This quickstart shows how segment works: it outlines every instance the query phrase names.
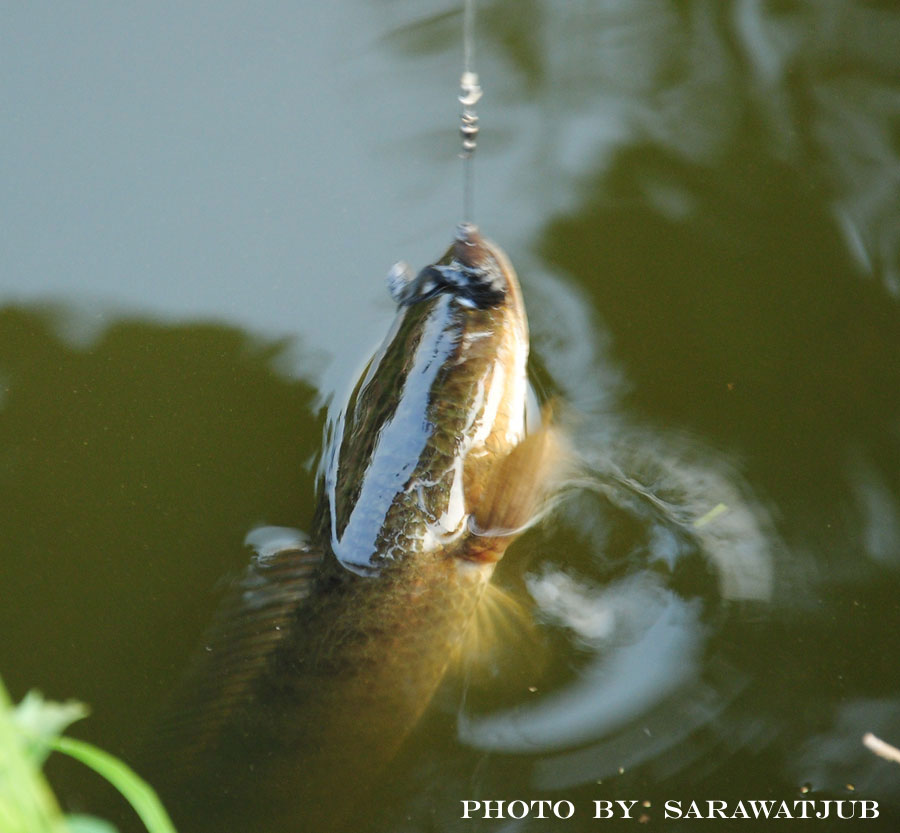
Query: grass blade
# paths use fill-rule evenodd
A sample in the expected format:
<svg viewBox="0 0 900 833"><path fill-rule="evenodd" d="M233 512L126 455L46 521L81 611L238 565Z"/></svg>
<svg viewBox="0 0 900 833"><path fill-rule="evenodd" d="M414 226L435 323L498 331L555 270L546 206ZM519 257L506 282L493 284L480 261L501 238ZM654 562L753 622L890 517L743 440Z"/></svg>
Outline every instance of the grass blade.
<svg viewBox="0 0 900 833"><path fill-rule="evenodd" d="M86 742L66 737L58 737L50 742L51 748L74 758L89 767L109 781L130 803L150 833L176 833L174 826L152 787L124 763L112 755Z"/></svg>

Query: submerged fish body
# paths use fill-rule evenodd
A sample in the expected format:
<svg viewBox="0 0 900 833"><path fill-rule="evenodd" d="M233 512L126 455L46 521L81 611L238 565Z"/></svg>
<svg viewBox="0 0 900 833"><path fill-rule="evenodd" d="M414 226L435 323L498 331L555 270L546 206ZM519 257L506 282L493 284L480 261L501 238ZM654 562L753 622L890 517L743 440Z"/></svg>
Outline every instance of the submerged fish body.
<svg viewBox="0 0 900 833"><path fill-rule="evenodd" d="M483 240L473 226L462 226L445 258L392 290L400 308L389 334L357 384L337 424L323 462L322 485L311 542L257 555L237 592L222 610L174 708L170 732L181 749L172 759L185 764L179 778L206 810L225 794L249 794L240 800L256 818L276 806L324 831L339 815L326 797L330 790L356 791L383 770L428 703L471 624L494 567L511 540L533 516L550 479L556 447L552 428L525 435L527 323L516 275L501 249Z"/></svg>

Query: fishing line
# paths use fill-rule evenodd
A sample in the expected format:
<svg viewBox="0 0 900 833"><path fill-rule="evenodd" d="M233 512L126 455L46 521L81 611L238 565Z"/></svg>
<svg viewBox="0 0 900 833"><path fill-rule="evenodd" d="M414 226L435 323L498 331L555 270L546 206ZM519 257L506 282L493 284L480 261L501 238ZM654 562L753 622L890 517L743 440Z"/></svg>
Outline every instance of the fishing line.
<svg viewBox="0 0 900 833"><path fill-rule="evenodd" d="M474 71L474 46L475 0L464 0L463 17L463 69L460 81L460 94L458 99L462 107L460 122L460 131L462 142L462 151L460 155L463 161L463 222L474 223L474 189L473 158L476 147L478 131L478 117L474 109L482 94L478 76Z"/></svg>

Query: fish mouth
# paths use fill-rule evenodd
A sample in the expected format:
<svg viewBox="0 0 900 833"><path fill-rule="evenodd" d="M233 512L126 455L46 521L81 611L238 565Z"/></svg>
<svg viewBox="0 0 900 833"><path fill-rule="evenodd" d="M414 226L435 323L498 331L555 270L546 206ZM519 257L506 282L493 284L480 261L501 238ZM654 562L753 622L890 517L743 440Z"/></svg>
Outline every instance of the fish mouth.
<svg viewBox="0 0 900 833"><path fill-rule="evenodd" d="M492 261L496 261L492 248L481 235L477 225L470 223L460 223L456 230L455 241L452 248L454 258L464 266L471 269L483 269Z"/></svg>
<svg viewBox="0 0 900 833"><path fill-rule="evenodd" d="M473 282L489 285L503 300L516 308L518 316L524 320L526 315L516 272L502 248L482 236L477 226L471 223L462 223L457 226L455 241L448 255L469 273L469 277Z"/></svg>
<svg viewBox="0 0 900 833"><path fill-rule="evenodd" d="M501 306L516 290L514 272L500 249L483 238L475 224L463 223L457 227L454 243L439 262L425 267L414 278L405 265L399 263L388 277L391 293L400 306L407 306L430 299L443 293L450 294L465 306L481 309Z"/></svg>

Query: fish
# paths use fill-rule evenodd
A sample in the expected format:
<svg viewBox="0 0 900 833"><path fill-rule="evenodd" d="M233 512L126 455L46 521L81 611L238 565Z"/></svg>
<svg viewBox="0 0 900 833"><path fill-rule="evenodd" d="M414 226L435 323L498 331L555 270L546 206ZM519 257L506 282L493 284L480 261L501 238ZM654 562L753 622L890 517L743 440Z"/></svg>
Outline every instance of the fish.
<svg viewBox="0 0 900 833"><path fill-rule="evenodd" d="M518 277L505 253L471 224L461 224L446 255L414 275L405 265L393 268L387 282L398 311L386 337L360 376L331 431L320 468L318 501L309 538L262 550L255 555L231 597L224 602L194 664L169 709L167 771L189 798L175 804L191 823L202 817L212 829L223 829L214 812L238 804L249 819L247 829L264 829L274 818L287 818L296 829L330 830L345 824L353 801L388 770L400 746L418 722L454 659L460 654L490 587L492 572L510 544L536 518L558 478L566 446L561 432L549 417L535 430L527 431L529 333Z"/></svg>

